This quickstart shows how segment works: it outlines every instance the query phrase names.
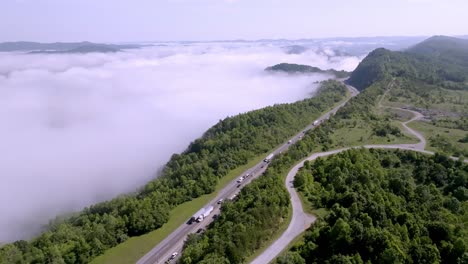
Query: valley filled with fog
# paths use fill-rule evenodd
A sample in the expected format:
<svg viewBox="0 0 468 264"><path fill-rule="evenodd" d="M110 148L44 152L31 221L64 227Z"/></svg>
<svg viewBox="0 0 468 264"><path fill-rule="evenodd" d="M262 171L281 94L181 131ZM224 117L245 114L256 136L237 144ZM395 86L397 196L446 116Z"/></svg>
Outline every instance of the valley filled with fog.
<svg viewBox="0 0 468 264"><path fill-rule="evenodd" d="M195 139L220 119L273 104L293 102L314 94L317 88L316 82L332 77L319 74L289 76L263 72L266 67L283 62L307 64L321 68L352 71L365 54L353 54L336 51L333 46L329 47L312 44L306 50L265 42L250 43L238 42L206 43L158 43L153 46L116 53L70 54L48 54L0 53L0 147L3 152L0 157L0 242L28 238L55 217L116 196L123 193L132 192L154 177L173 153L181 152Z"/></svg>

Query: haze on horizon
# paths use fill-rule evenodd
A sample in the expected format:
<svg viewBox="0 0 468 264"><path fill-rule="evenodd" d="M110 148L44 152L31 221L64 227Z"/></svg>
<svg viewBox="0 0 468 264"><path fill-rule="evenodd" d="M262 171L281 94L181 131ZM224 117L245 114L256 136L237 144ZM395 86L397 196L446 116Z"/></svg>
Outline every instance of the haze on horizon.
<svg viewBox="0 0 468 264"><path fill-rule="evenodd" d="M134 1L118 0L2 0L0 4L0 42L25 40L43 42L70 41L118 42L199 40L272 39L284 38L290 39L340 37L392 36L466 35L468 2L463 0L442 1L438 0L402 0L386 1L364 0L347 1L335 0L324 1L296 0L196 0L138 0Z"/></svg>

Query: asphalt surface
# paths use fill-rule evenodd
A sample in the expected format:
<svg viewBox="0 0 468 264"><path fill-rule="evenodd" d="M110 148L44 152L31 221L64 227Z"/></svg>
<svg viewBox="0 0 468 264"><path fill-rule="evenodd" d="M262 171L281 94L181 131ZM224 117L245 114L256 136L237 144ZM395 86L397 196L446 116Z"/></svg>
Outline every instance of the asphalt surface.
<svg viewBox="0 0 468 264"><path fill-rule="evenodd" d="M188 234L195 233L201 228L205 228L214 220L212 216L220 213L220 205L216 203L221 199L227 200L228 199L240 192L240 189L262 174L266 170L268 163L261 161L253 167L245 171L238 177L223 188L214 199L204 206L205 208L211 205L214 206L214 210L208 218L199 223L184 224L179 227L151 250L136 263L139 264L153 264L166 263L174 252L181 253L184 242ZM310 124L299 133L287 140L288 141L276 149L272 152L275 156L285 151L293 144L302 138L303 134L308 130L312 129L316 126ZM348 99L325 114L318 119L319 123L336 113L349 99ZM349 91L354 98L359 92L353 87L347 86ZM251 173L251 176L246 178L241 184L237 183L238 178ZM175 263L177 258L169 262L171 263ZM287 143L290 139L291 143ZM303 227L300 228L303 232Z"/></svg>

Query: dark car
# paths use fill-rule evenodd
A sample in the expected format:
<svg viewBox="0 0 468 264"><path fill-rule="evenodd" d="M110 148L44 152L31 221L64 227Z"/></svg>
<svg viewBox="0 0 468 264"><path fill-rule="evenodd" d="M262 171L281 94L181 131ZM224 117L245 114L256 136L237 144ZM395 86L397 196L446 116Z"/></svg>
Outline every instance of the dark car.
<svg viewBox="0 0 468 264"><path fill-rule="evenodd" d="M202 228L198 229L196 233L198 233L199 234L204 232L204 230L205 229Z"/></svg>

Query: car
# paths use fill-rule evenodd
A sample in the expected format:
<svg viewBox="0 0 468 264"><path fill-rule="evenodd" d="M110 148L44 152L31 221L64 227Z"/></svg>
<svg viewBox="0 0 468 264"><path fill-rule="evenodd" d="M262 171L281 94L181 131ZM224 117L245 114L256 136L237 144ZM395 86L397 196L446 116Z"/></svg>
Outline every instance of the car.
<svg viewBox="0 0 468 264"><path fill-rule="evenodd" d="M241 186L241 184L237 185L237 188L240 188Z"/></svg>
<svg viewBox="0 0 468 264"><path fill-rule="evenodd" d="M219 214L214 214L212 218L215 219L217 219L219 216Z"/></svg>
<svg viewBox="0 0 468 264"><path fill-rule="evenodd" d="M291 144L292 142L292 140L290 140L289 139L288 144Z"/></svg>
<svg viewBox="0 0 468 264"><path fill-rule="evenodd" d="M239 183L240 183L244 180L244 176L240 177L237 181Z"/></svg>
<svg viewBox="0 0 468 264"><path fill-rule="evenodd" d="M222 198L218 200L217 203L218 204L220 204L225 200Z"/></svg>
<svg viewBox="0 0 468 264"><path fill-rule="evenodd" d="M264 165L261 165L261 168L264 168Z"/></svg>
<svg viewBox="0 0 468 264"><path fill-rule="evenodd" d="M173 254L172 252L171 258L170 256L169 260L173 260L178 256L178 252L174 252Z"/></svg>
<svg viewBox="0 0 468 264"><path fill-rule="evenodd" d="M199 229L195 232L199 234L205 231L204 230L203 228L199 228Z"/></svg>

